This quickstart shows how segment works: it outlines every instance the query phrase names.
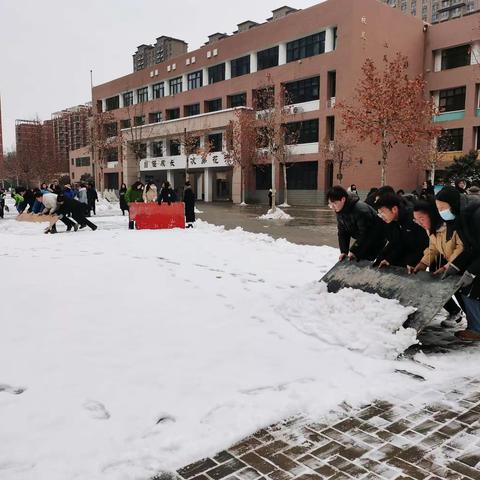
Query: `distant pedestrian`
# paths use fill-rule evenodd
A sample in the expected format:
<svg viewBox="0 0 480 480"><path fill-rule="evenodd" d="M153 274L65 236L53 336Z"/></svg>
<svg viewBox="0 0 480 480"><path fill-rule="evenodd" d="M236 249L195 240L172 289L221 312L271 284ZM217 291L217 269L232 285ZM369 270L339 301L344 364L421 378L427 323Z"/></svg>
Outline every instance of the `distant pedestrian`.
<svg viewBox="0 0 480 480"><path fill-rule="evenodd" d="M269 203L269 207L271 210L272 206L273 198L273 193L272 189L269 189L268 195Z"/></svg>
<svg viewBox="0 0 480 480"><path fill-rule="evenodd" d="M126 211L128 211L128 205L125 198L126 193L128 189L125 183L122 183L122 184L119 191L119 198L120 208L122 212L123 217L124 216Z"/></svg>
<svg viewBox="0 0 480 480"><path fill-rule="evenodd" d="M165 181L158 197L158 204L165 203L169 205L174 202L176 198L175 194L168 181Z"/></svg>
<svg viewBox="0 0 480 480"><path fill-rule="evenodd" d="M143 199L145 203L153 203L157 201L158 195L158 191L156 186L154 182L150 181L148 181L143 192Z"/></svg>
<svg viewBox="0 0 480 480"><path fill-rule="evenodd" d="M467 182L463 179L457 179L455 182L455 186L456 190L463 194L466 194L467 192Z"/></svg>
<svg viewBox="0 0 480 480"><path fill-rule="evenodd" d="M186 228L193 228L193 224L195 221L195 196L189 181L185 182L184 196L183 200L185 205L185 210Z"/></svg>
<svg viewBox="0 0 480 480"><path fill-rule="evenodd" d="M359 197L356 185L354 184L352 184L347 190L348 193L353 197L359 198Z"/></svg>
<svg viewBox="0 0 480 480"><path fill-rule="evenodd" d="M90 216L92 211L95 216L96 214L96 202L98 202L98 195L93 183L89 183L87 187L87 191L88 211L88 216Z"/></svg>

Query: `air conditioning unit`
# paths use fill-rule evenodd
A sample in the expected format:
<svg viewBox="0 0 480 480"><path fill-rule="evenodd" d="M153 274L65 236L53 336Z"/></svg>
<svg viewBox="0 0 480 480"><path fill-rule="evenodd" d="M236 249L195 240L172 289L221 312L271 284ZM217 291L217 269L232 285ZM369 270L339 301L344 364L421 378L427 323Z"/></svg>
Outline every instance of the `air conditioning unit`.
<svg viewBox="0 0 480 480"><path fill-rule="evenodd" d="M292 107L291 111L294 115L295 114L303 112L303 108L298 106L293 106L295 107Z"/></svg>

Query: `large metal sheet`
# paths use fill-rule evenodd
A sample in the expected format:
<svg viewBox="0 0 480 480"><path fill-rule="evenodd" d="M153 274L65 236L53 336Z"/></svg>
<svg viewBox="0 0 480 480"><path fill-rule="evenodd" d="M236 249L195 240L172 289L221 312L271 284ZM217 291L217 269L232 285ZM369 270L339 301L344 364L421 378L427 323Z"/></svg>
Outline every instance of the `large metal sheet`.
<svg viewBox="0 0 480 480"><path fill-rule="evenodd" d="M370 293L375 293L384 298L398 300L403 306L414 306L418 310L409 317L408 326L414 328L419 332L428 325L458 289L460 276L449 277L443 280L438 277L433 277L429 272L420 272L414 275L409 275L406 270L396 267L391 267L380 269L372 266L371 262L365 261L356 262L344 261L336 264L322 279L328 286L329 292L336 292L343 288L355 288Z"/></svg>

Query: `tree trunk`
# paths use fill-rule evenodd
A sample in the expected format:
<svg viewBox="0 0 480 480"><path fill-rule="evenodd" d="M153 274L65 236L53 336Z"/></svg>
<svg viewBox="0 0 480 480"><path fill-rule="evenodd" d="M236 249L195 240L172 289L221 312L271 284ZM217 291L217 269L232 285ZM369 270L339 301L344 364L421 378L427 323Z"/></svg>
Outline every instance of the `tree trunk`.
<svg viewBox="0 0 480 480"><path fill-rule="evenodd" d="M286 205L288 205L288 193L287 174L287 170L286 163L284 163L283 166L283 171L284 189L284 202L282 202Z"/></svg>
<svg viewBox="0 0 480 480"><path fill-rule="evenodd" d="M245 204L245 189L246 191L245 178L246 176L244 175L243 168L240 169L241 181L241 204Z"/></svg>
<svg viewBox="0 0 480 480"><path fill-rule="evenodd" d="M272 208L271 206L272 213L275 212L276 206L276 189L275 184L276 186L275 177L275 158L276 157L272 156L272 177L271 181L272 187L271 185L272 191Z"/></svg>
<svg viewBox="0 0 480 480"><path fill-rule="evenodd" d="M388 154L388 147L385 140L385 134L383 134L383 139L381 145L382 151L381 172L381 186L385 186L386 184L386 170Z"/></svg>
<svg viewBox="0 0 480 480"><path fill-rule="evenodd" d="M430 174L430 180L433 186L434 184L435 186L435 178L436 170L436 166L435 162L431 164L433 165L432 166Z"/></svg>

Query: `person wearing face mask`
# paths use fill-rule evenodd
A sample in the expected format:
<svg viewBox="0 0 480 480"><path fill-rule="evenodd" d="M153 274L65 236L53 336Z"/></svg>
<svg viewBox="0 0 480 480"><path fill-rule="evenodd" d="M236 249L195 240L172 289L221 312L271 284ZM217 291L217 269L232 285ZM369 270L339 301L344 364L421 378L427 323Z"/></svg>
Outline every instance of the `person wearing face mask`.
<svg viewBox="0 0 480 480"><path fill-rule="evenodd" d="M356 185L354 184L352 184L347 190L347 191L352 197L356 197L359 198L359 197Z"/></svg>
<svg viewBox="0 0 480 480"><path fill-rule="evenodd" d="M143 203L143 187L141 181L137 181L126 191L125 196L125 200L127 204L141 202L139 203Z"/></svg>
<svg viewBox="0 0 480 480"><path fill-rule="evenodd" d="M388 242L378 257L375 263L379 268L383 268L391 266L403 267L412 269L418 264L419 260L423 257L423 253L429 242L428 237L424 229L414 221L412 209L408 207L403 203L401 198L396 195L388 194L379 198L375 205L379 215L385 223L385 234Z"/></svg>
<svg viewBox="0 0 480 480"><path fill-rule="evenodd" d="M383 222L372 207L361 201L356 197L350 196L346 190L340 186L334 186L327 193L328 206L336 213L337 221L338 237L340 252L339 262L347 258L350 260L367 260L374 261L385 244L385 238L383 228ZM350 245L352 237L355 241Z"/></svg>
<svg viewBox="0 0 480 480"><path fill-rule="evenodd" d="M445 222L440 216L437 208L434 202L429 200L419 200L414 207L414 217L417 224L424 228L429 236L429 245L425 250L422 258L412 271L410 268L409 273L415 273L429 269L433 276L443 277L448 268L463 251L463 243L458 233L455 229L455 222L451 221ZM448 313L447 318L441 322L442 326L447 328L452 327L458 327L463 318L461 306L463 302L459 293L455 293L458 305L452 297L443 307Z"/></svg>
<svg viewBox="0 0 480 480"><path fill-rule="evenodd" d="M455 333L458 338L468 341L480 341L480 200L463 195L455 187L445 187L436 195L436 205L443 220L447 222L452 221L464 245L464 250L449 266L445 272L445 276L461 274L460 288L468 325L466 330Z"/></svg>

